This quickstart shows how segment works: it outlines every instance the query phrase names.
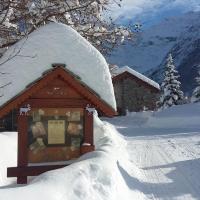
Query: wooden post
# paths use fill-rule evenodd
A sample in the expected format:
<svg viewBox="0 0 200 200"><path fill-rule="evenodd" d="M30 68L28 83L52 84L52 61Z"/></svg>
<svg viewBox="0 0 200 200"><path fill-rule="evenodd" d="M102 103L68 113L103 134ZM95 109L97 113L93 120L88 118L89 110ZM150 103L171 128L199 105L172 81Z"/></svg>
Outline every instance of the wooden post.
<svg viewBox="0 0 200 200"><path fill-rule="evenodd" d="M83 137L84 137L82 146L81 147L81 154L83 154L94 150L95 149L93 139L93 114L92 112L88 112L86 109L84 112L84 133Z"/></svg>
<svg viewBox="0 0 200 200"><path fill-rule="evenodd" d="M25 115L18 115L18 157L17 164L19 168L22 167L26 167L28 162L27 152L28 142L28 123L27 116ZM20 184L26 184L27 182L27 176L17 176L17 183Z"/></svg>

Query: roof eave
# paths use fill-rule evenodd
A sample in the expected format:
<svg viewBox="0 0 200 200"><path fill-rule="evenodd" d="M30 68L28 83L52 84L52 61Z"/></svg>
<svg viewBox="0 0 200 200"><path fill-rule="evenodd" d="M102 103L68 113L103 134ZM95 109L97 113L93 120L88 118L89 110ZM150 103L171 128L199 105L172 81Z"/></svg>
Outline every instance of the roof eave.
<svg viewBox="0 0 200 200"><path fill-rule="evenodd" d="M48 77L48 82L52 80L58 75L64 78L67 83L68 80L71 85L73 81L74 82L74 86L78 86L76 85L79 84L81 89L83 89L82 95L86 98L88 97L83 93L87 93L87 95L89 95L88 99L107 116L110 117L117 115L117 113L114 108L113 108L106 102L102 99L101 100L100 96L89 87L85 84L79 79L71 73L66 68L60 67L55 67L50 70L44 73L43 74L42 76L26 86L24 90L23 90L14 97L5 103L0 107L0 118L1 118L7 114L13 109L17 108L33 94L34 92L39 90L44 87L47 83L45 78Z"/></svg>
<svg viewBox="0 0 200 200"><path fill-rule="evenodd" d="M112 77L112 79L113 83L119 80L124 78L124 75L127 75L134 78L135 79L136 79L142 82L158 92L160 92L160 86L159 88L154 86L151 84L139 78L131 73L127 71L124 72Z"/></svg>

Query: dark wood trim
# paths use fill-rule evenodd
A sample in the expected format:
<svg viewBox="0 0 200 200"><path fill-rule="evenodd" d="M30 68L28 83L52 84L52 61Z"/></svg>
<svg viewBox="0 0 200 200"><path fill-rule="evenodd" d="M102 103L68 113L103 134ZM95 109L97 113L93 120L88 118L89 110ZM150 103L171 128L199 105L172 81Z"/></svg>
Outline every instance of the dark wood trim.
<svg viewBox="0 0 200 200"><path fill-rule="evenodd" d="M15 97L5 104L0 108L0 118L9 113L12 109L17 108L27 100L38 91L47 85L55 79L59 77L63 80L70 86L74 89L82 96L90 102L98 109L102 111L106 116L111 117L117 114L115 110L103 100L92 91L89 87L85 85L79 80L71 74L64 69L60 67L56 67L58 68L52 68L54 69L44 75L34 83L29 85L28 88L27 88Z"/></svg>
<svg viewBox="0 0 200 200"><path fill-rule="evenodd" d="M28 99L36 92L46 86L48 83L49 82L53 81L53 80L57 74L58 73L51 73L47 75L47 74L43 77L39 79L38 80L37 84L33 84L31 85L23 91L17 95L17 96L13 98L0 108L0 118L4 116L5 115L10 112L10 110L14 109L14 108L18 109L20 105L21 105Z"/></svg>
<svg viewBox="0 0 200 200"><path fill-rule="evenodd" d="M18 164L16 164L20 167L22 167L27 166L28 160L28 153L27 155L28 149L28 125L27 116L25 115L18 115Z"/></svg>
<svg viewBox="0 0 200 200"><path fill-rule="evenodd" d="M27 116L25 115L18 115L18 153L17 166L20 167L26 167L28 162L28 135L27 130L28 132L28 127ZM22 174L18 174L17 178L17 182L18 184L22 184L27 183L27 176L23 176Z"/></svg>
<svg viewBox="0 0 200 200"><path fill-rule="evenodd" d="M26 101L22 104L30 104L32 109L33 108L48 107L48 108L63 107L61 108L68 107L75 108L79 107L81 108L85 108L89 102L89 101L82 99L30 99Z"/></svg>
<svg viewBox="0 0 200 200"><path fill-rule="evenodd" d="M95 146L93 145L89 146L81 146L80 151L81 155L85 154L86 153L91 152L95 150Z"/></svg>
<svg viewBox="0 0 200 200"><path fill-rule="evenodd" d="M22 176L19 174L21 176L17 176L17 184L27 184L27 176Z"/></svg>
<svg viewBox="0 0 200 200"><path fill-rule="evenodd" d="M64 167L68 165L45 165L43 166L33 166L17 167L11 167L7 168L7 177L20 177L18 176L22 177L31 176L36 176L50 170L58 169Z"/></svg>
<svg viewBox="0 0 200 200"><path fill-rule="evenodd" d="M84 138L83 142L86 143L91 144L89 145L93 145L94 141L93 143L93 113L89 113L86 109L84 112L84 122L85 120L84 125Z"/></svg>
<svg viewBox="0 0 200 200"><path fill-rule="evenodd" d="M80 94L98 109L102 111L106 116L111 117L112 117L118 113L109 105L102 99L94 93L93 92L89 87L85 85L81 82L76 79L68 73L63 73L63 71L66 72L63 68L58 68L58 70L61 70L60 76L65 81Z"/></svg>

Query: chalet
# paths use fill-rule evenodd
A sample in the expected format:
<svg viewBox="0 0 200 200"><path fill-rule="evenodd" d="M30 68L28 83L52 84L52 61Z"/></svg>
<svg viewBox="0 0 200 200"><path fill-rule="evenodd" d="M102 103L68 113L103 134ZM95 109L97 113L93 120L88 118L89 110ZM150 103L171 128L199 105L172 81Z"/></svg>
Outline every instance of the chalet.
<svg viewBox="0 0 200 200"><path fill-rule="evenodd" d="M93 138L93 113L96 108L106 116L111 117L116 113L114 93L111 78L107 64L103 56L86 40L71 28L65 25L56 23L51 23L30 34L29 37L19 42L8 50L1 60L2 65L0 70L5 73L0 80L1 89L0 108L0 119L7 115L16 116L17 120L18 138L18 159L17 166L10 166L7 171L7 177L17 177L17 183L27 183L27 176L34 176L42 173L46 171L62 167L68 165L81 155L95 149Z"/></svg>
<svg viewBox="0 0 200 200"><path fill-rule="evenodd" d="M129 112L137 112L145 110L155 110L156 108L156 103L158 99L160 90L160 88L159 84L148 78L142 74L134 70L127 66L125 66L121 68L117 68L112 71L112 78L115 94L117 105L118 114L125 115L128 109Z"/></svg>

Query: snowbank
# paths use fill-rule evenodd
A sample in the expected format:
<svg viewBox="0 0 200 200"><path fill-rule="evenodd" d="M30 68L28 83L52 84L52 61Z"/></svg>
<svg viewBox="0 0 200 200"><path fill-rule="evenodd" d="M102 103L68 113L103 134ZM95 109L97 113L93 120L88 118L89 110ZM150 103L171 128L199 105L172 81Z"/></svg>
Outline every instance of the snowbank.
<svg viewBox="0 0 200 200"><path fill-rule="evenodd" d="M0 190L0 199L5 200L16 200L27 200L25 199L33 200L37 199L40 200L44 199L53 200L84 200L88 199L93 200L117 200L124 199L128 200L137 199L137 200L142 199L144 195L137 189L130 189L127 184L128 179L124 178L124 174L132 173L137 180L141 177L139 169L134 165L130 163L126 149L126 144L124 139L118 133L113 126L105 122L100 121L96 116L95 118L95 139L97 150L93 152L84 155L75 163L67 167L45 173L37 177L27 185L23 187L7 188ZM2 134L0 134L0 142L3 142ZM9 147L10 142L6 141L6 142Z"/></svg>
<svg viewBox="0 0 200 200"><path fill-rule="evenodd" d="M200 130L200 103L195 103L193 104L189 104L174 106L170 108L157 112L148 111L142 112L136 112L128 113L128 116L117 117L110 119L105 119L116 126L118 131L126 136L140 136L166 134L171 134L189 132L195 132Z"/></svg>
<svg viewBox="0 0 200 200"><path fill-rule="evenodd" d="M85 39L70 27L63 24L55 23L51 23L33 32L26 38L20 41L8 50L0 61L0 71L4 74L0 74L0 86L8 84L4 89L0 89L0 96L3 95L0 99L0 106L7 102L10 99L21 92L29 84L42 76L42 73L50 68L53 63L61 63L66 64L66 68L80 77L82 81L97 93L106 102L115 110L116 106L111 78L108 66L104 58L97 49L96 49Z"/></svg>
<svg viewBox="0 0 200 200"><path fill-rule="evenodd" d="M158 112L129 113L129 116L121 117L117 117L113 119L109 119L110 123L116 124L116 128L111 124L107 122L103 122L95 116L94 125L95 135L96 151L84 155L75 163L67 167L45 173L29 181L29 184L22 187L16 187L12 179L6 179L6 167L16 165L16 133L0 133L0 157L1 164L0 173L1 177L0 196L0 200L33 200L37 199L60 200L84 200L88 199L95 200L130 200L151 199L156 198L160 199L174 197L173 199L195 199L189 196L189 194L196 194L194 189L188 190L188 185L195 185L195 181L198 180L199 168L199 149L199 133L200 127L199 123L200 119L200 104L188 104L174 107ZM126 140L118 133L116 129L127 135ZM191 124L195 125L190 127L195 133L186 130ZM185 145L189 152L182 152ZM190 169L195 169L192 176ZM132 137L136 135L144 137ZM195 165L191 168L191 162ZM189 179L185 179L185 173ZM168 135L178 133L177 135ZM188 180L192 180L191 184ZM173 160L170 159L173 155Z"/></svg>
<svg viewBox="0 0 200 200"><path fill-rule="evenodd" d="M200 127L200 104L196 103L194 104L188 104L176 106L166 109L162 111L153 113L152 117L150 117L148 121L147 126L151 127L155 127L181 128L191 128L195 129L195 128L199 129Z"/></svg>
<svg viewBox="0 0 200 200"><path fill-rule="evenodd" d="M144 178L139 185L142 192L146 195L146 199L150 200L154 199L159 200L200 200L200 172L199 174L200 161L200 104L190 104L186 105L177 106L158 112L152 113L154 112L131 113L127 116L110 119L120 132L127 136L126 138L127 146L127 150L131 159L140 167L140 171L144 174Z"/></svg>
<svg viewBox="0 0 200 200"><path fill-rule="evenodd" d="M1 187L1 186L9 184L16 182L16 180L12 178L11 179L7 179L7 167L10 166L16 166L17 164L17 133L15 132L5 132L1 133L0 131L0 189Z"/></svg>

